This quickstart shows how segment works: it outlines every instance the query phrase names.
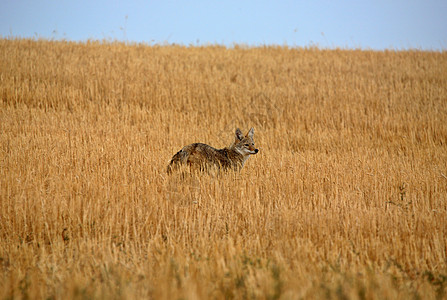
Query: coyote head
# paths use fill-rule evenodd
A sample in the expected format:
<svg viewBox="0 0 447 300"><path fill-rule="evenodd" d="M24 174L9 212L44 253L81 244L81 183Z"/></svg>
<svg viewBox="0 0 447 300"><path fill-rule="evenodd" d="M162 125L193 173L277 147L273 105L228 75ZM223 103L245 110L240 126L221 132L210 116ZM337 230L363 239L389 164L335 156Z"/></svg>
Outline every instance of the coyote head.
<svg viewBox="0 0 447 300"><path fill-rule="evenodd" d="M235 140L232 146L239 153L245 157L256 154L259 150L255 148L253 137L254 133L254 128L251 128L245 136L244 136L239 128L237 128L235 134Z"/></svg>

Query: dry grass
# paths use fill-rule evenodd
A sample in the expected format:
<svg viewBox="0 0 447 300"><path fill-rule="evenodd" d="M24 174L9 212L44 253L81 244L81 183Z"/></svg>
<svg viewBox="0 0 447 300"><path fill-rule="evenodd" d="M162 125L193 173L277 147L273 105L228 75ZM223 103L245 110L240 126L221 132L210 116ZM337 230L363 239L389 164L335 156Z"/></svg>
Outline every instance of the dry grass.
<svg viewBox="0 0 447 300"><path fill-rule="evenodd" d="M447 53L415 51L395 52L301 49L278 47L228 49L221 47L188 48L175 46L163 47L92 42L81 44L76 43L2 39L0 49L0 298L42 298L53 299L116 298L195 299L248 298L271 299L328 298L371 299L447 298ZM236 126L243 128L256 127L255 139L261 153L249 159L241 173L216 176L205 175L182 178L164 173L171 156L187 143L204 142L219 148L230 143Z"/></svg>

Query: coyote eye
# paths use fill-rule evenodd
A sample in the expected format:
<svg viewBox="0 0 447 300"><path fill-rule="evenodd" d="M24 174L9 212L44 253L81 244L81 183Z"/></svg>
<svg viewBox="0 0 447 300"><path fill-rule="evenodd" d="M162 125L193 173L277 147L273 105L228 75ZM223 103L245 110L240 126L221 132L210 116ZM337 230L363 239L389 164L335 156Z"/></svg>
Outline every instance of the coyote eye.
<svg viewBox="0 0 447 300"><path fill-rule="evenodd" d="M248 147L249 145L250 144L246 144L244 145Z"/></svg>

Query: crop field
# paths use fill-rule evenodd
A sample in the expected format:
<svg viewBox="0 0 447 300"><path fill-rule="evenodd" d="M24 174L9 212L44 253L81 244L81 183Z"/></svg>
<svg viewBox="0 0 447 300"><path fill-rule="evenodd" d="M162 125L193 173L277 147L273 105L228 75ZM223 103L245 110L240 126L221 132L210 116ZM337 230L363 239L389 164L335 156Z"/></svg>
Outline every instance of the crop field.
<svg viewBox="0 0 447 300"><path fill-rule="evenodd" d="M92 41L82 43L0 38L0 299L447 299L447 52L380 51L278 47L164 46ZM230 145L238 126L245 134L251 126L255 129L254 137L259 153L250 157L241 172L166 174L166 167L172 156L185 145L199 141L220 148Z"/></svg>

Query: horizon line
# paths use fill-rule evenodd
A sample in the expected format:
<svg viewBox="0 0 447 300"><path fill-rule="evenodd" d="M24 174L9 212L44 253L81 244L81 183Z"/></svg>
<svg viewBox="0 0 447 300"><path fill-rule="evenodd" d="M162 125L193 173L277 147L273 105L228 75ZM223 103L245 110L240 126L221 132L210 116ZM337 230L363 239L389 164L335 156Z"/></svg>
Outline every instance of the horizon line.
<svg viewBox="0 0 447 300"><path fill-rule="evenodd" d="M93 37L85 39L75 39L56 37L49 37L37 35L29 37L16 36L12 35L4 36L0 34L0 39L5 40L27 40L37 42L41 41L50 42L64 42L80 44L96 43L107 44L122 44L128 46L166 47L202 48L205 47L220 47L230 49L240 49L272 48L302 49L323 50L342 50L384 52L388 51L401 52L409 52L413 51L422 52L434 52L443 53L447 51L447 47L435 48L411 47L395 47L391 46L388 48L377 48L369 46L344 46L336 45L326 46L316 42L311 41L306 45L289 44L285 40L283 44L271 43L223 42L199 42L199 40L187 44L183 42L155 41L156 40L146 41L140 41L126 40L110 37L101 39Z"/></svg>

